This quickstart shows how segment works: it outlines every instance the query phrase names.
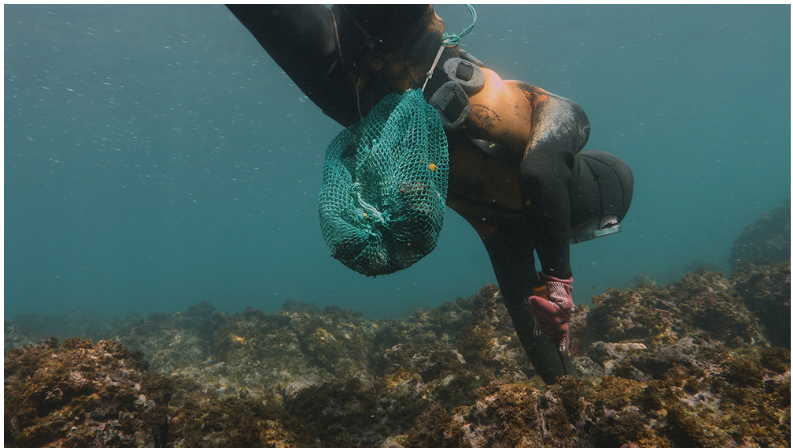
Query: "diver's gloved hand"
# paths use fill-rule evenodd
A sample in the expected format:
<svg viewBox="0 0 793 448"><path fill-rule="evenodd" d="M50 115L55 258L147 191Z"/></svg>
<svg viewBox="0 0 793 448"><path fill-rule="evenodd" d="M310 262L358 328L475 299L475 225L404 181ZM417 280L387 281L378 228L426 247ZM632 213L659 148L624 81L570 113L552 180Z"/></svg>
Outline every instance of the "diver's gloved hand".
<svg viewBox="0 0 793 448"><path fill-rule="evenodd" d="M559 353L565 353L569 347L569 321L575 310L571 295L573 279L561 279L549 276L539 272L540 280L547 286L548 298L535 295L529 297L526 301L530 305L535 321L535 332L536 336L541 331L547 334L551 340L557 347Z"/></svg>

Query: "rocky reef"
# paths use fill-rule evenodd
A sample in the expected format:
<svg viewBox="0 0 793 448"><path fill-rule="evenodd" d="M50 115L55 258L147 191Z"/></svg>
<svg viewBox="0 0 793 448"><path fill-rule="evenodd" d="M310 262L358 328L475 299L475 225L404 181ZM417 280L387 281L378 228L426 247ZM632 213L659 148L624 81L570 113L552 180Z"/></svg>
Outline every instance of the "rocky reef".
<svg viewBox="0 0 793 448"><path fill-rule="evenodd" d="M112 329L112 337L97 343L82 339L47 340L31 346L37 335L15 333L5 344L25 346L8 349L5 361L5 445L11 447L127 446L134 447L514 447L518 446L647 447L788 446L790 433L789 263L747 263L729 280L717 272L699 270L666 287L643 283L626 290L611 289L593 299L593 308L580 307L574 321L571 353L581 379L567 378L546 387L534 373L518 341L496 286L486 286L476 295L398 319L374 321L354 311L290 303L273 315L250 309L234 316L217 311L206 301L183 312L127 318ZM788 330L777 327L786 296ZM746 307L752 303L758 311L757 316Z"/></svg>
<svg viewBox="0 0 793 448"><path fill-rule="evenodd" d="M133 352L111 339L94 344L90 341L73 338L60 343L54 339L35 345L11 349L5 357L5 445L20 447L58 446L67 447L105 446L110 447L137 446L165 446L168 437L167 406L173 388L165 377L146 374L147 365L141 352Z"/></svg>
<svg viewBox="0 0 793 448"><path fill-rule="evenodd" d="M742 299L747 308L759 318L765 336L774 345L790 348L791 330L790 324L791 320L790 297L791 293L790 272L790 260L778 263L743 263L732 274L731 278L735 289Z"/></svg>
<svg viewBox="0 0 793 448"><path fill-rule="evenodd" d="M735 271L743 262L781 262L790 260L791 248L791 203L789 198L784 204L766 213L759 219L745 228L734 242L728 262L731 271Z"/></svg>
<svg viewBox="0 0 793 448"><path fill-rule="evenodd" d="M40 447L403 447L617 447L784 447L790 445L790 258L768 259L776 243L763 243L753 257L744 254L729 278L714 270L698 269L665 286L644 275L624 289L610 289L593 299L591 308L580 306L571 323L571 357L579 374L546 387L533 370L517 338L497 287L489 284L473 296L390 320L371 320L354 311L287 301L279 312L270 315L251 308L233 315L218 311L207 301L180 312L106 321L84 311L66 318L27 316L5 322L5 447ZM779 227L763 224L773 212L739 238L735 246L748 251L751 229ZM777 233L763 231L767 241L776 241Z"/></svg>

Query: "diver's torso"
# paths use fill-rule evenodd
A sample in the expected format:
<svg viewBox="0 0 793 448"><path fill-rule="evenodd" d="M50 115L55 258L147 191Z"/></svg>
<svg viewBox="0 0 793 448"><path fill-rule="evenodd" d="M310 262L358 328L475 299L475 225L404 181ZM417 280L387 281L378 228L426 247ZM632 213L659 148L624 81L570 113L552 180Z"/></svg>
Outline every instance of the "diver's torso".
<svg viewBox="0 0 793 448"><path fill-rule="evenodd" d="M511 157L498 157L487 153L475 144L461 132L456 136L450 136L450 159L449 186L446 204L478 229L483 226L500 228L523 227L524 217L521 208L521 195L519 185L519 161Z"/></svg>
<svg viewBox="0 0 793 448"><path fill-rule="evenodd" d="M388 93L402 93L411 88L420 88L441 44L445 24L431 8L415 23L400 30L378 35L376 30L369 32L354 10L334 6L333 10L338 24L339 43L344 61L343 69L334 74L336 84L346 91L345 112L328 115L346 127L361 119ZM471 140L465 130L448 132L450 160L449 185L447 205L479 229L483 223L488 227L504 228L524 225L518 177L520 163L531 126L530 116L531 108L523 107L519 119L525 122L519 133L521 142L497 138L501 154L485 151ZM515 121L510 107L499 109L486 104L504 95L500 91L507 84L491 71L487 71L489 83L482 92L472 97L472 115L496 120L508 118ZM440 67L447 58L459 56L459 47L447 47L435 70L435 74L427 86L427 92L432 92L447 80ZM492 135L478 127L469 125L471 133L480 138ZM512 100L525 102L525 97Z"/></svg>

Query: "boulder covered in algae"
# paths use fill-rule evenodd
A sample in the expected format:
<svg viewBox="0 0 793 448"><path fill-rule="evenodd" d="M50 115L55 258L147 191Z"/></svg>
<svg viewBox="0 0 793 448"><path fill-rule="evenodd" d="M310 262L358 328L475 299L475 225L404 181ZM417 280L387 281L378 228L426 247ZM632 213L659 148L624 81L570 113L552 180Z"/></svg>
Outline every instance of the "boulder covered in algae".
<svg viewBox="0 0 793 448"><path fill-rule="evenodd" d="M168 431L166 406L171 395L171 387L167 378L146 374L147 365L141 353L131 351L113 340L102 341L95 345L92 341L73 338L60 343L54 339L35 345L11 349L5 357L5 392L4 409L6 446L28 447L147 446L163 446L167 438Z"/></svg>
<svg viewBox="0 0 793 448"><path fill-rule="evenodd" d="M582 378L567 377L548 387L534 373L519 343L496 286L487 286L474 296L391 320L371 320L353 311L290 302L274 315L250 309L236 316L218 312L206 301L181 313L130 318L114 327L112 339L95 344L80 340L11 349L6 357L6 446L88 446L97 440L109 446L216 447L531 447L650 447L787 446L790 439L790 351L764 335L765 327L746 306L746 297L736 289L754 275L765 275L756 290L773 296L790 263L761 268L729 281L719 273L699 270L666 287L643 284L624 290L611 289L594 299L592 308L580 307L572 324L572 356ZM73 386L75 371L91 385ZM35 340L36 335L27 334L10 342ZM69 442L77 435L89 445Z"/></svg>
<svg viewBox="0 0 793 448"><path fill-rule="evenodd" d="M773 344L790 348L791 328L791 314L790 301L791 297L790 260L784 262L776 263L768 262L762 263L744 262L732 273L731 278L735 289L748 309L754 312L760 321L765 336Z"/></svg>
<svg viewBox="0 0 793 448"><path fill-rule="evenodd" d="M751 262L782 262L790 260L791 248L791 203L789 198L784 204L766 213L759 219L745 228L735 241L730 254L729 263L730 270L735 271L742 263Z"/></svg>

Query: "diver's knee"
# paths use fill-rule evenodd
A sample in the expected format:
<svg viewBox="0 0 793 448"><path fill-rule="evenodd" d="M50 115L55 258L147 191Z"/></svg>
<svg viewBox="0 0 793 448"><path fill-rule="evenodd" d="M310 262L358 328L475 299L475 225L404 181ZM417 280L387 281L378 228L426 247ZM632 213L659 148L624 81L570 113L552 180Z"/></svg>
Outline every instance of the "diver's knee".
<svg viewBox="0 0 793 448"><path fill-rule="evenodd" d="M577 243L620 231L619 225L627 213L632 200L633 188L633 175L627 164L616 156L603 151L587 150L576 154L570 190L571 243Z"/></svg>

